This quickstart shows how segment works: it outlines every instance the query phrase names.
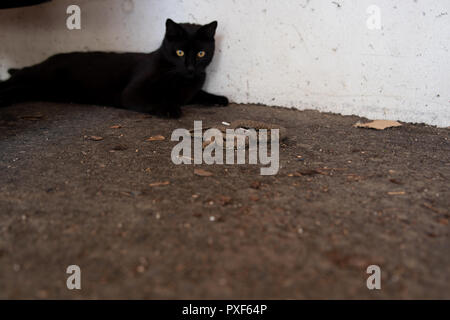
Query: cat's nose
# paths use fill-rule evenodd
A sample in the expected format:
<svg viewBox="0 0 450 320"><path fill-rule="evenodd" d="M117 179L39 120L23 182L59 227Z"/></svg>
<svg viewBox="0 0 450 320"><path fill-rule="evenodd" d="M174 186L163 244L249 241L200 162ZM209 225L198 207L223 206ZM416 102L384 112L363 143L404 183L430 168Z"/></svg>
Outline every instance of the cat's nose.
<svg viewBox="0 0 450 320"><path fill-rule="evenodd" d="M187 69L188 73L193 74L195 70L196 69L192 66L188 66Z"/></svg>

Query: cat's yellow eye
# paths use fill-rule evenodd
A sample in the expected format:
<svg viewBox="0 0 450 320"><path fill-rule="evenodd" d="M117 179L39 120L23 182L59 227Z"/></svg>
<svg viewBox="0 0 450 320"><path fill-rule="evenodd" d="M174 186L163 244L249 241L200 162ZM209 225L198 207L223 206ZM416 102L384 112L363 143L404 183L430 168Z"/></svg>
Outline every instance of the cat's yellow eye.
<svg viewBox="0 0 450 320"><path fill-rule="evenodd" d="M197 54L197 55L199 58L203 58L205 55L206 54L205 51L199 51Z"/></svg>
<svg viewBox="0 0 450 320"><path fill-rule="evenodd" d="M176 52L179 57L180 57L184 56L184 51L181 50L177 50Z"/></svg>

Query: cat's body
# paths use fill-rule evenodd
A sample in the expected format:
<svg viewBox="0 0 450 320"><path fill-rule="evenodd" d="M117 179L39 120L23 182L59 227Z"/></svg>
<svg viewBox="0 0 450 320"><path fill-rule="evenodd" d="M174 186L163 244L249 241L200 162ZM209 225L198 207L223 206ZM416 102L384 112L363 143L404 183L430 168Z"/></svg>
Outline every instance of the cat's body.
<svg viewBox="0 0 450 320"><path fill-rule="evenodd" d="M177 24L168 19L166 23L166 34L160 49L148 54L137 53L79 52L55 55L39 64L21 69L10 69L11 78L4 82L0 82L0 106L5 106L13 103L34 100L106 105L173 117L180 117L182 105L193 103L209 105L227 105L228 101L226 97L209 94L201 90L206 78L205 70L214 55L214 36L217 22L203 26L188 24Z"/></svg>

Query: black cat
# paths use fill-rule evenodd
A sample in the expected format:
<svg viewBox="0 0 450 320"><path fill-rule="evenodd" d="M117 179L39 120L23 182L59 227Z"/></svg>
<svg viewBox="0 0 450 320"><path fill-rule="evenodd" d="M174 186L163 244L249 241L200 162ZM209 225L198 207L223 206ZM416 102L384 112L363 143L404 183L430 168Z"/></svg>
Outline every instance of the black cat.
<svg viewBox="0 0 450 320"><path fill-rule="evenodd" d="M166 22L166 32L161 47L152 53L133 53L79 52L55 55L39 64L21 69L10 69L11 78L0 83L0 107L19 102L36 100L60 102L107 105L176 118L181 116L181 106L187 104L218 105L226 106L228 101L227 97L214 95L201 90L206 78L205 70L212 60L215 48L214 37L217 25L216 21L203 26L192 24L178 24L169 19Z"/></svg>

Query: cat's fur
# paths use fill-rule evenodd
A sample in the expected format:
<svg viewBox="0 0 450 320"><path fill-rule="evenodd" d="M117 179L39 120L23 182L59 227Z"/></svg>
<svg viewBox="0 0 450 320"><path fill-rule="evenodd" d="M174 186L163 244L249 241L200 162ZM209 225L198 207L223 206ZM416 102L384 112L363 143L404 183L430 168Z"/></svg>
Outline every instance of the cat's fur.
<svg viewBox="0 0 450 320"><path fill-rule="evenodd" d="M152 53L134 53L78 52L55 55L39 64L21 69L10 69L11 78L0 83L0 107L19 102L34 100L106 105L171 117L178 117L182 114L180 107L185 104L228 105L227 97L214 95L201 90L206 78L205 70L213 58L215 47L214 37L217 25L216 21L206 25L178 24L169 19L166 22L166 32L161 47ZM185 53L181 57L177 55L177 50L181 50ZM204 57L197 56L199 51L205 51Z"/></svg>

